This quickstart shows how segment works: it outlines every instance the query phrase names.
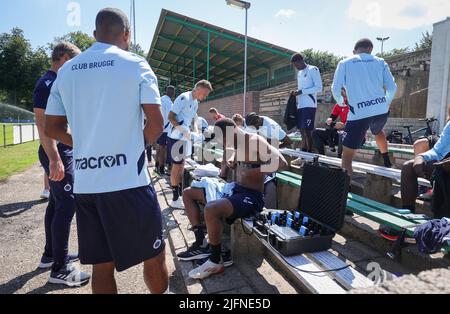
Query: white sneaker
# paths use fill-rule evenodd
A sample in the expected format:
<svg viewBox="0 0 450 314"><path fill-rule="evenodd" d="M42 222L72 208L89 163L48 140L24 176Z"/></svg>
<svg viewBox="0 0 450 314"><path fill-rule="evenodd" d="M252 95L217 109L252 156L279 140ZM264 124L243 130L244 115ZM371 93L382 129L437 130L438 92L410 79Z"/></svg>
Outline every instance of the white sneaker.
<svg viewBox="0 0 450 314"><path fill-rule="evenodd" d="M298 158L298 159L292 161L291 164L291 165L298 166L303 166L305 162L304 161L302 158Z"/></svg>
<svg viewBox="0 0 450 314"><path fill-rule="evenodd" d="M190 278L194 279L201 280L205 279L215 274L219 274L224 272L225 268L223 264L217 264L213 263L210 259L207 262L191 271L189 274Z"/></svg>
<svg viewBox="0 0 450 314"><path fill-rule="evenodd" d="M50 197L50 191L45 189L45 191L44 189L40 196L41 199L46 200L44 199L49 199Z"/></svg>
<svg viewBox="0 0 450 314"><path fill-rule="evenodd" d="M172 201L169 206L172 208L177 209L185 209L184 203L183 202L181 198L180 198L176 201Z"/></svg>

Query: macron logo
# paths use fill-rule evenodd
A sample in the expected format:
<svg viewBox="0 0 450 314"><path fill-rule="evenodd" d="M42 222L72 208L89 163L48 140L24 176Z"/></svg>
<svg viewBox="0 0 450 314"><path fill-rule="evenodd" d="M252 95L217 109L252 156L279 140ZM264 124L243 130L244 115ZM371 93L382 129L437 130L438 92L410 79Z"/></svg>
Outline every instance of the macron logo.
<svg viewBox="0 0 450 314"><path fill-rule="evenodd" d="M97 158L95 157L76 159L75 164L75 169L78 170L96 169L109 168L118 167L127 165L127 158L125 154L119 154L115 156L102 156Z"/></svg>
<svg viewBox="0 0 450 314"><path fill-rule="evenodd" d="M50 80L46 80L48 81L45 81L46 86L49 87L52 83L52 81Z"/></svg>
<svg viewBox="0 0 450 314"><path fill-rule="evenodd" d="M374 106L378 104L386 103L387 100L386 97L381 97L376 99L363 102L358 103L358 109L362 109L366 107Z"/></svg>

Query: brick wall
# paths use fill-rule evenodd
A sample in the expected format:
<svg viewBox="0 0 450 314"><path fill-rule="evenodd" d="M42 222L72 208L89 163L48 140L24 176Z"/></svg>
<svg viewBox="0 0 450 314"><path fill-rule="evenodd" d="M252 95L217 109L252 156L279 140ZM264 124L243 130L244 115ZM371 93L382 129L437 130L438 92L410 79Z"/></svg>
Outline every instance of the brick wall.
<svg viewBox="0 0 450 314"><path fill-rule="evenodd" d="M243 115L243 94L238 94L240 95L236 95L214 100L205 102L200 104L199 108L198 115L205 118L210 124L215 123L209 117L208 113L210 108L215 107L222 114L230 118L237 113ZM247 92L247 113L254 112L259 113L259 104L260 92Z"/></svg>

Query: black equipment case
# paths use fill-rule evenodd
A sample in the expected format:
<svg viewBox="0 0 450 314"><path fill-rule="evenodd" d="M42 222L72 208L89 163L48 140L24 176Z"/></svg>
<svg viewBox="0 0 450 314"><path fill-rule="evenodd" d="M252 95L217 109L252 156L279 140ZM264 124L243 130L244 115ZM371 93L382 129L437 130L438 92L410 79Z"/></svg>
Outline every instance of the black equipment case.
<svg viewBox="0 0 450 314"><path fill-rule="evenodd" d="M342 228L345 218L349 188L350 184L350 178L347 173L341 169L321 166L316 162L313 164L306 164L304 167L301 189L299 211L310 218L314 222L327 229L326 235L319 235L303 237L296 233L294 229L267 224L266 226L269 236L268 236L270 244L282 254L286 256L300 255L306 253L325 251L331 248L332 244L332 240L337 232Z"/></svg>

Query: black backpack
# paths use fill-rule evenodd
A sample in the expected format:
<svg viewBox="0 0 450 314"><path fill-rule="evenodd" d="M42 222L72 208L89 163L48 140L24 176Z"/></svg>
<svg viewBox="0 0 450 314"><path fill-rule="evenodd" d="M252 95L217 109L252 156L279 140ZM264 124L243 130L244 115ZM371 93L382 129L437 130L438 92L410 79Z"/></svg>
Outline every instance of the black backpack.
<svg viewBox="0 0 450 314"><path fill-rule="evenodd" d="M297 126L297 97L291 94L287 103L287 106L284 118L284 123L287 127L287 130L291 130Z"/></svg>

